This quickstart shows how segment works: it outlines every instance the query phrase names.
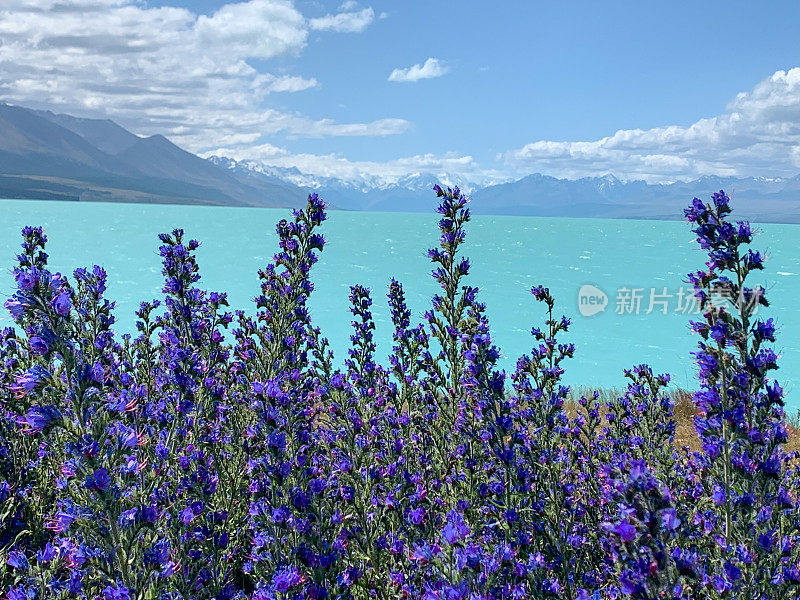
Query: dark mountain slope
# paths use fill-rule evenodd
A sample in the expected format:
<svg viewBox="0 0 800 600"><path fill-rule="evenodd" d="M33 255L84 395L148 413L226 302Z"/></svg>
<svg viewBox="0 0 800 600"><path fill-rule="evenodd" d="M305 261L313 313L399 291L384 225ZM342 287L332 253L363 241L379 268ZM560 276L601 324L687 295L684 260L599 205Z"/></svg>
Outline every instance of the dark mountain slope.
<svg viewBox="0 0 800 600"><path fill-rule="evenodd" d="M133 145L141 138L108 119L93 119L79 118L64 114L56 114L50 111L30 111L35 114L75 133L100 150L114 156Z"/></svg>
<svg viewBox="0 0 800 600"><path fill-rule="evenodd" d="M125 175L140 175L134 169L95 147L84 138L71 131L37 115L23 108L0 104L0 150L3 154L2 171L7 173L12 167L17 173L38 174L51 174L51 164L60 170L66 165L78 165L92 172L102 172Z"/></svg>
<svg viewBox="0 0 800 600"><path fill-rule="evenodd" d="M42 198L170 203L174 202L239 206L299 206L305 199L304 191L289 183L238 177L231 172L181 149L162 136L140 138L111 121L84 119L0 104L0 197Z"/></svg>

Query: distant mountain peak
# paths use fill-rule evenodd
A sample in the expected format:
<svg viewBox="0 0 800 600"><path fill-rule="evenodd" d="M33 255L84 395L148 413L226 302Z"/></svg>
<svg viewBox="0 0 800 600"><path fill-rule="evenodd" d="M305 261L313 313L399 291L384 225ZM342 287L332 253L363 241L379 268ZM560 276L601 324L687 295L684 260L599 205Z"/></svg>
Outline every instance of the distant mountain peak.
<svg viewBox="0 0 800 600"><path fill-rule="evenodd" d="M217 165L241 173L248 172L269 175L293 184L313 189L322 189L334 187L342 189L356 190L364 194L385 190L395 191L404 189L416 192L421 190L430 191L434 184L458 186L467 193L500 181L486 178L480 179L468 178L460 174L443 172L435 173L428 171L414 171L399 175L378 175L363 173L348 178L313 174L302 171L295 166L289 167L278 167L251 160L239 160L219 155L211 155L206 159Z"/></svg>

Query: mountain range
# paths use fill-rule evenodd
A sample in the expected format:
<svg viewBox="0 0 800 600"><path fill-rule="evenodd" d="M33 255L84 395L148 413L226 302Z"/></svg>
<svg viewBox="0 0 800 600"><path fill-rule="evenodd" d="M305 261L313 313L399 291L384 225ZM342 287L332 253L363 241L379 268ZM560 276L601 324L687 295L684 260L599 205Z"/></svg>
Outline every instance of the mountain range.
<svg viewBox="0 0 800 600"><path fill-rule="evenodd" d="M300 205L304 200L304 192L292 184L266 178L241 178L231 171L179 148L161 135L139 137L109 120L84 119L0 103L0 197L93 201L198 204L277 207Z"/></svg>
<svg viewBox="0 0 800 600"><path fill-rule="evenodd" d="M318 191L335 209L413 212L430 211L435 201L430 190L435 183L460 184L471 192L473 212L480 214L622 218L678 219L692 197L708 198L714 191L724 189L735 198L738 214L760 222L800 223L800 175L782 179L722 177L709 176L688 182L649 184L643 181L622 181L611 175L570 180L535 174L510 182L471 181L455 174L412 173L394 180L364 176L354 180L316 176L291 168L282 168L217 156L204 159L180 148L161 135L140 137L110 120L86 119L0 103L0 197L89 201L198 204L231 206L286 207L300 206L310 191Z"/></svg>

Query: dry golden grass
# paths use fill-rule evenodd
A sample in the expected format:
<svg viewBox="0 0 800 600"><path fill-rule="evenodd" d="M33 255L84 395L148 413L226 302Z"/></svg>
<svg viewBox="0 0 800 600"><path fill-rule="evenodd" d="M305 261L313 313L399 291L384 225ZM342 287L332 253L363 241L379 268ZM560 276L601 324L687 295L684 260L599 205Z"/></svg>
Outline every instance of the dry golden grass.
<svg viewBox="0 0 800 600"><path fill-rule="evenodd" d="M688 448L694 451L700 451L700 443L694 425L694 417L699 412L693 400L693 393L683 389L673 389L668 391L675 404L674 413L674 418L676 422L675 445L680 448ZM800 413L792 413L788 414L787 425L789 433L789 440L786 446L786 451L800 451ZM577 407L577 400L582 396L587 396L594 392L594 388L578 387L573 389L570 405L567 410L573 415ZM623 395L622 390L612 388L598 390L601 402Z"/></svg>

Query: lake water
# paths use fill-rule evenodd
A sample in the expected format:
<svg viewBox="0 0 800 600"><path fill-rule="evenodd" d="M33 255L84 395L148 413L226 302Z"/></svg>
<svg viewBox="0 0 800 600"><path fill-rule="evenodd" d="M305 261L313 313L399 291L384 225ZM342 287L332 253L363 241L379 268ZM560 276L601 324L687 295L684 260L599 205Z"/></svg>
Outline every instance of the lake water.
<svg viewBox="0 0 800 600"><path fill-rule="evenodd" d="M689 316L681 302L685 274L701 267L704 260L685 222L480 216L469 224L465 254L472 259L471 283L481 289L480 298L487 303L495 340L504 353L503 366L512 370L517 356L531 349L530 327L543 323L543 308L533 302L529 289L538 283L549 287L556 296L558 311L574 319L568 339L577 345L576 357L565 364L568 383L609 387L624 386L623 369L645 361L659 372L669 372L678 386L693 387L695 371L690 354L698 340L688 330ZM289 214L285 209L262 209L0 200L0 300L12 292L11 268L20 243L19 230L26 224L45 226L52 269L69 274L78 266L104 265L109 274L109 297L116 300L119 332L134 332L134 311L141 300L158 297L161 283L157 233L180 227L202 243L198 255L204 289L228 292L232 307L248 309L259 290L257 270L267 264L276 249L275 222ZM415 318L420 319L438 285L430 278L431 264L425 256L426 249L438 243L437 215L330 211L323 230L329 242L313 272L316 290L310 303L313 317L331 341L339 363L345 358L350 333L349 286L358 282L372 288L380 357L387 356L392 341L385 294L392 275L403 283ZM752 282L764 284L772 305L760 313L774 318L780 327L777 348L781 356L778 378L786 386L790 408L800 410L800 315L794 305L800 294L800 225L762 225L754 247L768 252L767 268ZM578 296L582 286L592 286L608 295L608 308L592 316L580 316ZM9 316L2 310L0 326L11 324ZM585 297L601 294L585 287Z"/></svg>

